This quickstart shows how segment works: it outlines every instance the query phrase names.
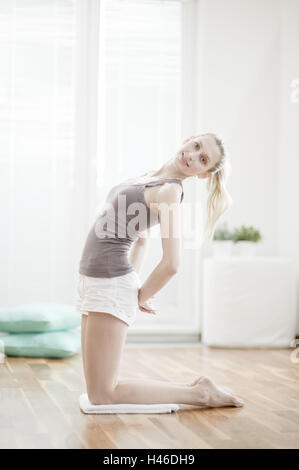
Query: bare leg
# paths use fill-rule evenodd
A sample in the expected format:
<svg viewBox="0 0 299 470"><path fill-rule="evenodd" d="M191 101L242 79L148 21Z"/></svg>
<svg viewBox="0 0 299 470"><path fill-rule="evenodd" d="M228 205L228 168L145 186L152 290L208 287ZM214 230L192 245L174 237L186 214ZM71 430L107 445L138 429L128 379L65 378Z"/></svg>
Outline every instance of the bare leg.
<svg viewBox="0 0 299 470"><path fill-rule="evenodd" d="M160 383L161 384L171 384L181 386L186 386L190 387L194 385L198 380L198 378L192 382L190 383L180 383L171 381L164 379L165 380L157 379L153 379L133 378L129 378L125 377L125 378L119 380L125 380L123 381L130 382L141 381L146 380L147 383L151 383L156 384Z"/></svg>
<svg viewBox="0 0 299 470"><path fill-rule="evenodd" d="M142 380L118 381L120 363L127 333L128 325L112 315L101 312L89 312L86 329L85 344L85 363L87 390L90 401L94 404L125 403L144 404L167 403L181 403L202 406L239 406L243 404L233 394L225 392L207 377L200 377L193 386L178 385L171 383Z"/></svg>
<svg viewBox="0 0 299 470"><path fill-rule="evenodd" d="M141 403L145 404L164 403L172 403L196 405L202 407L242 406L244 403L232 394L217 386L210 378L202 376L198 380L196 385L190 386L176 385L172 383L165 383L154 384L145 380L143 381L119 381L108 401L111 403Z"/></svg>
<svg viewBox="0 0 299 470"><path fill-rule="evenodd" d="M87 320L88 316L83 314L81 317L81 345L82 357L83 367L85 379L86 381L86 362L85 345ZM194 386L198 379L190 383L184 383L170 382L166 380L154 379L146 379L148 383L151 382L152 384L156 384L160 383L164 384L167 383L171 383L180 386ZM142 380L144 379L125 378L124 380L127 382L133 382L133 383L137 380L143 381Z"/></svg>
<svg viewBox="0 0 299 470"><path fill-rule="evenodd" d="M88 319L87 315L83 314L81 316L81 348L83 367L85 379L86 381L86 371L85 350L85 339L86 335L87 317Z"/></svg>

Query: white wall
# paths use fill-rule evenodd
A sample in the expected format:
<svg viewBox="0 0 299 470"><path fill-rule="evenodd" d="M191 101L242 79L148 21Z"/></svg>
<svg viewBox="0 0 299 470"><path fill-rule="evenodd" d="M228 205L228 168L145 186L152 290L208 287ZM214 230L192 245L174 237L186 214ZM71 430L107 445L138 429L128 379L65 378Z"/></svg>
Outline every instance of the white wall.
<svg viewBox="0 0 299 470"><path fill-rule="evenodd" d="M298 183L299 175L299 87L297 83L296 102L294 102L294 88L289 87L293 80L299 81L299 4L298 0L284 0L281 4L281 54L280 77L280 133L278 171L279 176L277 218L277 254L293 258L297 268L297 287L299 275L299 223L298 219L299 205L299 187ZM297 334L299 334L299 300L297 295Z"/></svg>
<svg viewBox="0 0 299 470"><path fill-rule="evenodd" d="M198 0L197 14L199 27L197 36L198 56L198 67L197 124L201 132L215 131L223 140L232 163L232 173L228 188L233 199L233 206L225 217L231 227L242 224L253 225L261 230L263 239L258 246L258 254L269 255L287 255L295 259L299 270L298 221L294 219L299 188L295 189L295 184L298 177L298 145L297 138L299 104L289 104L289 81L298 76L298 55L299 33L295 26L299 11L299 2L295 0Z"/></svg>

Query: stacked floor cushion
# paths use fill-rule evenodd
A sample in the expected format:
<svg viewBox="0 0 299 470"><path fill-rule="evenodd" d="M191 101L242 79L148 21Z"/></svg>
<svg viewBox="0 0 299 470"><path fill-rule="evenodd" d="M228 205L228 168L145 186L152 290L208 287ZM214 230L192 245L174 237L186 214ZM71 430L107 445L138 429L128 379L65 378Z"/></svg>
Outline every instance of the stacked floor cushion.
<svg viewBox="0 0 299 470"><path fill-rule="evenodd" d="M38 303L36 304L27 304L14 307L4 308L0 309L0 332L5 333L0 336L5 355L10 356L61 358L70 356L79 352L80 348L80 336L79 332L74 330L80 325L81 319L73 305L52 303Z"/></svg>

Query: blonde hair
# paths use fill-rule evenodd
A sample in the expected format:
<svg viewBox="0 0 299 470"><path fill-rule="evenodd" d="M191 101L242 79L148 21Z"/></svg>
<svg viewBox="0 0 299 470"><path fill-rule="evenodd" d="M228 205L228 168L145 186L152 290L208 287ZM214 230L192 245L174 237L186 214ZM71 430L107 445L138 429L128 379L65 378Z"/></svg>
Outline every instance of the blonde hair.
<svg viewBox="0 0 299 470"><path fill-rule="evenodd" d="M213 174L207 178L206 188L208 192L208 196L206 208L206 221L204 231L204 241L211 241L213 238L217 222L220 218L232 205L232 199L226 188L227 180L231 172L231 165L225 152L222 140L212 133L202 134L203 135L209 135L213 137L220 151L221 157L215 166L207 171Z"/></svg>

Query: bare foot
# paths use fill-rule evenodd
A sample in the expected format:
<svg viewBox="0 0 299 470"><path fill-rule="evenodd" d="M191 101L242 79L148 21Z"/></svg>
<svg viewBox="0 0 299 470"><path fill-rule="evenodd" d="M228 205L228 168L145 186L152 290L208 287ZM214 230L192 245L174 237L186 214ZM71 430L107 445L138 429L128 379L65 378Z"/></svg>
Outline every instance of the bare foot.
<svg viewBox="0 0 299 470"><path fill-rule="evenodd" d="M230 391L216 385L211 378L205 376L201 376L191 385L197 388L198 406L205 407L218 407L231 406L240 407L244 405L244 402Z"/></svg>

